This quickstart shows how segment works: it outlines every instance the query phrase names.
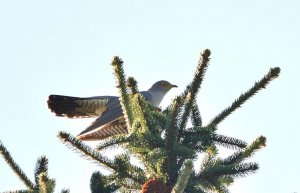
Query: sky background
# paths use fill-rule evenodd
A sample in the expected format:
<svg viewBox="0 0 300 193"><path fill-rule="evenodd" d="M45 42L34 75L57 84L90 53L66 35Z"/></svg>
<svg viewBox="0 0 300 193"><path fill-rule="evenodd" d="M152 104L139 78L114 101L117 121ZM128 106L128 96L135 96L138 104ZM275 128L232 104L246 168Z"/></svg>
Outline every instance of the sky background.
<svg viewBox="0 0 300 193"><path fill-rule="evenodd" d="M300 45L300 0L262 0L242 1L238 0L216 1L193 0L183 1L177 0L153 1L129 0L93 1L59 0L45 1L37 0L17 1L4 1L0 2L0 117L0 139L29 177L33 180L34 169L37 158L45 154L49 160L49 175L57 180L56 193L66 186L73 193L89 192L89 182L91 173L102 168L80 157L60 142L56 136L59 131L63 130L76 135L90 123L92 119L79 120L55 117L48 109L46 103L48 95L55 94L77 96L118 95L110 63L113 56L118 55L123 59L126 75L136 77L141 90L147 89L158 80L164 79L178 85L178 89L172 90L165 98L161 106L166 106L176 95L181 93L192 79L200 53L204 49L208 48L212 50L211 61L197 100L206 124L243 92L249 88L273 67L278 66L283 70L279 77L219 125L219 133L242 139L250 143L258 136L263 135L267 137L267 147L256 154L251 160L260 163L259 172L236 181L231 187L232 193L289 193L300 192L299 139L300 135L298 123L300 113L299 92L300 75L299 59ZM26 188L1 157L0 160L0 192Z"/></svg>

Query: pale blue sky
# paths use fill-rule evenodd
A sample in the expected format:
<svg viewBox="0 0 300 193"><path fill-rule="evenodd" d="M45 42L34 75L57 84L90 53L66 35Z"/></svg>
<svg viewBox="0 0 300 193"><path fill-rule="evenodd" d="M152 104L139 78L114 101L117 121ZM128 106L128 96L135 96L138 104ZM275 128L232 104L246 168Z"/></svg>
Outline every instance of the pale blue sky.
<svg viewBox="0 0 300 193"><path fill-rule="evenodd" d="M210 1L197 0L191 1L168 0L162 1L155 0L151 1L131 0L123 1L56 1L29 0L25 1L4 1L0 2L0 87L1 93L0 108L0 138L23 169L32 179L36 160L41 155L46 155L49 159L49 175L57 180L57 192L66 186L73 193L89 192L89 182L92 172L101 168L81 158L59 142L56 136L61 129L76 135L93 120L73 120L55 117L47 108L46 101L49 94L60 94L78 96L116 95L115 82L110 64L113 55L119 55L125 62L124 67L127 75L133 76L138 80L140 90L147 89L155 80L166 79L180 87L170 92L163 102L163 106L169 103L174 96L182 91L192 79L200 51L206 48L212 49L212 59L199 95L199 105L206 123L267 72L270 67L279 66L282 70L281 76L243 106L220 125L219 133L239 138L250 142L260 135L267 136L267 147L255 155L251 160L259 163L261 168L257 173L237 181L231 188L233 193L285 193L300 192L299 140L300 136L298 123L300 111L299 73L300 31L300 0L263 0L241 1L236 0L218 1L214 0ZM1 157L0 160L0 191L25 188Z"/></svg>

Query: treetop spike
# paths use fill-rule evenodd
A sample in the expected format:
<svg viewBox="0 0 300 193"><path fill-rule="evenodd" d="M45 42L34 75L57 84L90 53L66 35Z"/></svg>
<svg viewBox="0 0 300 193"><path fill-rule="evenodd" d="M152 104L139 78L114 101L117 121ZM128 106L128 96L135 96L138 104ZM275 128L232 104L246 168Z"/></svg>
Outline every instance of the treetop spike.
<svg viewBox="0 0 300 193"><path fill-rule="evenodd" d="M261 147L265 147L266 145L266 137L262 136L260 136L260 138L259 136L257 140L261 143L260 144Z"/></svg>
<svg viewBox="0 0 300 193"><path fill-rule="evenodd" d="M202 54L206 56L207 57L209 57L211 55L211 51L209 49L205 49Z"/></svg>
<svg viewBox="0 0 300 193"><path fill-rule="evenodd" d="M118 56L114 56L112 61L112 65L114 66L121 65L123 64L123 60Z"/></svg>
<svg viewBox="0 0 300 193"><path fill-rule="evenodd" d="M271 68L268 75L272 78L275 78L279 76L281 69L278 67L273 67L275 68Z"/></svg>
<svg viewBox="0 0 300 193"><path fill-rule="evenodd" d="M68 138L69 134L63 131L59 131L57 137L62 140L64 141Z"/></svg>

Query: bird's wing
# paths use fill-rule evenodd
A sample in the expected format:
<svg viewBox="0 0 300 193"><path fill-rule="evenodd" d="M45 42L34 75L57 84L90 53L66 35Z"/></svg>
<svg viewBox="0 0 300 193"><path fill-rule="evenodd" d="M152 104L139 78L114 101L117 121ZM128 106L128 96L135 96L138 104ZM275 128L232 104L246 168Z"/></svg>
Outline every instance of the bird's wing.
<svg viewBox="0 0 300 193"><path fill-rule="evenodd" d="M85 134L94 130L100 129L103 126L116 120L123 116L123 115L120 103L118 97L115 97L115 98L109 101L106 105L107 110L103 112L101 116L97 118L94 122L78 135L78 137L79 139L81 135Z"/></svg>
<svg viewBox="0 0 300 193"><path fill-rule="evenodd" d="M126 123L124 117L120 117L119 119L113 121L99 127L88 132L83 133L77 136L77 139L82 140L101 140L115 135L122 134L127 134L128 132L126 125Z"/></svg>
<svg viewBox="0 0 300 193"><path fill-rule="evenodd" d="M118 98L119 97L109 96L103 96L95 97L83 98L67 96L57 95L50 95L48 101L47 100L48 106L48 108L58 116L62 116L70 118L78 118L93 117L97 117L101 116L103 112L107 110L107 105L112 101Z"/></svg>
<svg viewBox="0 0 300 193"><path fill-rule="evenodd" d="M98 117L94 122L78 135L77 137L80 138L81 135L88 133L94 130L98 130L97 131L103 127L104 125L115 121L119 119L123 114L119 100L119 98L117 97L111 100L106 104L107 110L103 112L102 116ZM152 95L148 91L144 91L140 93L145 97L146 101L151 101L152 99ZM104 128L107 129L108 127Z"/></svg>

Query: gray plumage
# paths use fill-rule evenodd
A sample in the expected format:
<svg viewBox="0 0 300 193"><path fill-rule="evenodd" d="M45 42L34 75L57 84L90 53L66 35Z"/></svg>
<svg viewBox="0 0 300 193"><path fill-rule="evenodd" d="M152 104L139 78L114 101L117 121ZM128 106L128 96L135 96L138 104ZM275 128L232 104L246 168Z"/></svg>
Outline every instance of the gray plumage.
<svg viewBox="0 0 300 193"><path fill-rule="evenodd" d="M62 116L70 118L98 117L95 121L77 136L78 139L83 140L100 140L114 135L121 134L127 134L128 132L126 127L126 123L124 118L119 100L119 97L113 96L102 96L83 98L67 96L57 95L50 95L48 101L48 106L50 110L56 114L56 116ZM148 102L156 107L158 107L163 98L171 88L178 86L172 84L167 81L162 80L155 83L149 90L141 92L147 102Z"/></svg>

